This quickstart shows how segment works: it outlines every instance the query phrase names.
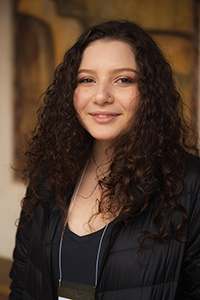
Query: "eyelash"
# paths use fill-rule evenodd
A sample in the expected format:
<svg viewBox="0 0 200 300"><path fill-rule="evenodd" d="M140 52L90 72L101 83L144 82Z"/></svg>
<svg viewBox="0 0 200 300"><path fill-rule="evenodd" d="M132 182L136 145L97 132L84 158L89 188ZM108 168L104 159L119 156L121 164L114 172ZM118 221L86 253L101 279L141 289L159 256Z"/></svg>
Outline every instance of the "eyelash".
<svg viewBox="0 0 200 300"><path fill-rule="evenodd" d="M116 82L121 81L120 83L122 84L126 84L134 82L133 81L133 79L126 77L120 77L122 78L118 78L116 81ZM94 82L94 80L90 78L83 78L79 80L78 83L90 83Z"/></svg>
<svg viewBox="0 0 200 300"><path fill-rule="evenodd" d="M93 82L93 79L89 78L83 78L79 80L78 83L89 83Z"/></svg>
<svg viewBox="0 0 200 300"><path fill-rule="evenodd" d="M121 77L123 78L120 78L116 81L121 81L121 83L132 83L133 81L134 80L126 77ZM125 82L122 81L125 80Z"/></svg>

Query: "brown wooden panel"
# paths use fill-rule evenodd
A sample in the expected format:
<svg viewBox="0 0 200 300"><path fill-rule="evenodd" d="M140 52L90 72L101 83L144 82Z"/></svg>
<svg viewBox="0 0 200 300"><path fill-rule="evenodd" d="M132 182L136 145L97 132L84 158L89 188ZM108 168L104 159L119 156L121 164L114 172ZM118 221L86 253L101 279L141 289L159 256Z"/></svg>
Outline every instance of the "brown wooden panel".
<svg viewBox="0 0 200 300"><path fill-rule="evenodd" d="M15 151L14 156L15 160L14 167L20 171L23 167L23 157L20 153L20 149L24 149L24 134L32 128L35 122L36 114L35 114L39 106L39 98L53 78L54 64L54 56L52 35L48 25L42 21L32 16L21 14L17 14L16 23L15 52L15 76L14 99L14 123Z"/></svg>

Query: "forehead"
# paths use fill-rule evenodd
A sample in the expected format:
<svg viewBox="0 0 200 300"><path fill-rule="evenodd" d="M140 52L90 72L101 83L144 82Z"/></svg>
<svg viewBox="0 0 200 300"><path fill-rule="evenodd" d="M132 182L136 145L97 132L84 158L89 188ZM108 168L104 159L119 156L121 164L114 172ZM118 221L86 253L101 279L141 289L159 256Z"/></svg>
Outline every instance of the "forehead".
<svg viewBox="0 0 200 300"><path fill-rule="evenodd" d="M98 63L103 66L104 64L109 65L113 64L120 65L120 64L128 66L131 64L133 68L134 67L136 68L137 66L134 53L132 47L127 43L119 40L101 39L103 40L98 40L93 42L87 46L83 53L81 62L80 67L93 66L98 65Z"/></svg>

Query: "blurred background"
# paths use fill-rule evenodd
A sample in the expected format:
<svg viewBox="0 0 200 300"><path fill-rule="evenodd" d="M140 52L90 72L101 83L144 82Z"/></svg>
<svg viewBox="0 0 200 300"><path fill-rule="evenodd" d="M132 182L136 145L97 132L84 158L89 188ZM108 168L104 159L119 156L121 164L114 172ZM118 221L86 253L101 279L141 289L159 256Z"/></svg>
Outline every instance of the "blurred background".
<svg viewBox="0 0 200 300"><path fill-rule="evenodd" d="M35 114L40 104L39 98L53 78L54 69L61 61L64 53L76 40L85 29L101 21L112 19L126 19L136 22L147 30L156 41L164 52L173 69L178 89L188 107L185 112L193 118L193 125L199 132L200 99L199 88L200 84L199 73L199 18L200 0L194 0L100 0L0 0L0 242L0 299L7 299L9 291L9 280L8 275L11 264L13 247L15 242L16 224L20 211L20 203L25 191L25 187L19 175L13 171L13 167L19 170L23 168L23 157L18 149L23 149L24 134L31 129L35 121Z"/></svg>

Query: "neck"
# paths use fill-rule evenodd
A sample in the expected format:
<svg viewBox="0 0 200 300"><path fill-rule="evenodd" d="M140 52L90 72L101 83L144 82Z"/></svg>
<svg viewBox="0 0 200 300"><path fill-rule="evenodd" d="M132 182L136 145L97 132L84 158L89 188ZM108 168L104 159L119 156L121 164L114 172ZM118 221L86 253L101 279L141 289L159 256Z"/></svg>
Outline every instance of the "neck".
<svg viewBox="0 0 200 300"><path fill-rule="evenodd" d="M95 162L97 166L103 165L107 165L108 168L108 164L112 157L112 149L109 149L110 145L111 144L104 141L100 141L94 140L93 149L92 154Z"/></svg>

